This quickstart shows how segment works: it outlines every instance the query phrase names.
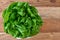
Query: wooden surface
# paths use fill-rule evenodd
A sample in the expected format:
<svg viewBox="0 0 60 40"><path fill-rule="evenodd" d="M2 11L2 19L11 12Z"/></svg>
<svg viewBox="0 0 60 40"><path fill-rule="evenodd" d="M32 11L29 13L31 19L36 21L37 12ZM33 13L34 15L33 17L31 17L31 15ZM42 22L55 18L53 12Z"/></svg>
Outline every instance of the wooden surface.
<svg viewBox="0 0 60 40"><path fill-rule="evenodd" d="M44 22L44 23L41 29L41 32L60 32L60 7L35 7L38 9L39 13L39 16L40 14L42 18ZM3 32L3 22L2 15L2 11L0 14L0 32ZM3 9L2 10L3 12Z"/></svg>
<svg viewBox="0 0 60 40"><path fill-rule="evenodd" d="M7 34L0 34L0 40L60 40L60 32L56 32L58 33L54 32L52 33L40 33L30 38L22 39L18 39L14 38L11 36Z"/></svg>
<svg viewBox="0 0 60 40"><path fill-rule="evenodd" d="M57 6L60 6L60 0L54 0L52 1L52 0L18 0L18 1L28 1L32 5L36 6L37 9L38 9L40 17L41 16L44 22L43 26L42 25L41 32L38 34L32 37L32 38L29 38L29 39L21 39L21 40L60 40L60 7L57 7ZM4 33L4 30L3 30L3 19L2 19L2 12L12 2L17 0L0 0L0 40L18 40L18 39L14 38L10 35ZM54 6L54 7L48 7L48 6ZM56 6L56 7L55 7Z"/></svg>
<svg viewBox="0 0 60 40"><path fill-rule="evenodd" d="M45 7L49 7L47 6L52 7L59 7L60 5L60 0L0 0L0 5L1 3L5 5L6 4L10 3L11 2L17 1L24 2L28 2L32 5L40 7L40 6ZM4 3L4 1L5 1L5 2Z"/></svg>

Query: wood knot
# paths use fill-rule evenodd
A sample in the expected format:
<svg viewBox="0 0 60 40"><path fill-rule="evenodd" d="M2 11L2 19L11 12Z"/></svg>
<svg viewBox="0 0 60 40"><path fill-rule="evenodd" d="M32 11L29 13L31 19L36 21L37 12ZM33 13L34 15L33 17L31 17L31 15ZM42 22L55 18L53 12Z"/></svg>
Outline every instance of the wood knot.
<svg viewBox="0 0 60 40"><path fill-rule="evenodd" d="M50 0L50 2L55 3L57 1L55 0Z"/></svg>
<svg viewBox="0 0 60 40"><path fill-rule="evenodd" d="M39 0L36 1L39 2Z"/></svg>

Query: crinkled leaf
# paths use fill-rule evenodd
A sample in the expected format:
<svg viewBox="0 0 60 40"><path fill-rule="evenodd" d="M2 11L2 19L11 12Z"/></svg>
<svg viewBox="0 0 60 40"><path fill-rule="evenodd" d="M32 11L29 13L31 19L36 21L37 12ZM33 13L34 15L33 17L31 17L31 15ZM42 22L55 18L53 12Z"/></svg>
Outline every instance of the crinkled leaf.
<svg viewBox="0 0 60 40"><path fill-rule="evenodd" d="M27 2L14 2L10 4L3 12L2 17L3 15L4 25L4 31L9 34L16 38L18 37L19 38L25 38L30 37L37 34L39 31L39 30L41 27L43 23L41 16L38 15L38 10L33 6L29 5L29 3Z"/></svg>

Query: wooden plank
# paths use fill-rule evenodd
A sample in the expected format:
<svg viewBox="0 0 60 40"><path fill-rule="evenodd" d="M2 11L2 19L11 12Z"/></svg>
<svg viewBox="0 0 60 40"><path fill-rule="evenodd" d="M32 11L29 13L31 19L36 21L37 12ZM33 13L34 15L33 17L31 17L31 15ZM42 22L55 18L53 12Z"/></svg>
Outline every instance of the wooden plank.
<svg viewBox="0 0 60 40"><path fill-rule="evenodd" d="M35 7L38 9L39 13L39 16L40 14L42 18L44 22L44 23L42 27L41 32L60 32L60 7ZM3 24L2 13L0 13L0 32L3 32Z"/></svg>
<svg viewBox="0 0 60 40"><path fill-rule="evenodd" d="M6 3L7 1L7 4L11 2L17 1L24 2L29 2L31 5L36 6L40 7L38 6L49 7L47 6L52 7L59 7L60 5L60 0L0 0L0 3Z"/></svg>
<svg viewBox="0 0 60 40"><path fill-rule="evenodd" d="M60 32L60 19L44 19L44 23L41 29L40 28L41 32Z"/></svg>
<svg viewBox="0 0 60 40"><path fill-rule="evenodd" d="M60 7L35 7L38 9L39 15L43 16L41 17L50 18L56 18L60 19Z"/></svg>
<svg viewBox="0 0 60 40"><path fill-rule="evenodd" d="M23 1L21 0L18 0L23 2L24 1L27 2L26 1L30 3L31 5L38 6L44 6L42 7L49 6L49 7L56 6L54 7L60 6L60 0L23 0Z"/></svg>
<svg viewBox="0 0 60 40"><path fill-rule="evenodd" d="M59 28L60 24L60 20L59 22L60 18L60 7L35 7L38 9L39 13L39 16L40 14L43 19L44 23L44 25L42 27L41 32L60 32L59 29L60 31L60 26ZM1 32L5 31L3 29L3 22L2 15L2 11L12 2L16 0L9 0L11 1L5 0L5 2L2 0L0 2L0 32ZM35 2L32 1L34 4ZM57 2L59 2L58 0ZM19 0L19 1L20 1L21 0ZM36 1L37 0L35 0L35 1ZM48 0L46 0L46 1L47 1ZM30 1L31 1L31 0L30 0Z"/></svg>
<svg viewBox="0 0 60 40"><path fill-rule="evenodd" d="M10 35L6 34L0 34L0 40L60 40L60 32L55 33L55 32L51 33L39 33L36 35L31 37L31 38L19 39L14 38Z"/></svg>
<svg viewBox="0 0 60 40"><path fill-rule="evenodd" d="M44 23L41 29L40 28L41 32L60 32L60 19L43 19ZM3 29L3 25L0 24L0 32L1 32L5 31Z"/></svg>

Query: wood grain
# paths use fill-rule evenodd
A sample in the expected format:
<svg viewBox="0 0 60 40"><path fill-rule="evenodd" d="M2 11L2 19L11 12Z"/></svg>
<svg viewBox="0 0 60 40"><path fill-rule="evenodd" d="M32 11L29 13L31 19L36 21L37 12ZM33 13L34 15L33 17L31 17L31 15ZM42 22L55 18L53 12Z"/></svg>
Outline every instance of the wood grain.
<svg viewBox="0 0 60 40"><path fill-rule="evenodd" d="M36 6L37 10L38 8L39 14L42 18L44 22L44 23L40 31L42 31L40 33L36 35L31 38L27 39L28 38L24 39L20 39L23 40L60 40L60 0L0 0L0 40L20 40L15 38L14 38L10 35L4 33L3 26L2 12L10 3L15 1L19 1L24 2L22 1L26 2L26 1L30 3L31 5ZM49 6L49 7L48 8L48 6Z"/></svg>
<svg viewBox="0 0 60 40"><path fill-rule="evenodd" d="M60 30L60 21L59 21L60 20L60 7L36 7L38 9L39 14L42 18L44 22L43 26L42 26L41 32L60 32L59 30ZM0 1L0 32L3 32L3 19L2 19L2 12L12 2L16 0L10 0L9 2L8 0L5 0L5 2L3 0ZM19 0L19 1L22 1L22 0ZM48 0L45 0L45 1L48 1ZM32 1L34 3L33 0ZM56 1L59 2L59 1ZM24 1L24 0L23 1ZM26 1L26 0L25 0ZM31 1L31 0L30 0ZM35 1L36 1L36 0ZM40 0L39 0L40 1Z"/></svg>
<svg viewBox="0 0 60 40"><path fill-rule="evenodd" d="M60 32L56 32L58 33L54 32L52 33L40 33L30 38L20 39L13 38L11 35L5 34L0 34L0 40L60 40Z"/></svg>
<svg viewBox="0 0 60 40"><path fill-rule="evenodd" d="M3 3L9 4L8 3L16 1L25 2L29 2L31 5L41 7L39 6L46 7L60 7L60 0L0 0L0 4ZM5 1L6 2L4 2L4 1Z"/></svg>
<svg viewBox="0 0 60 40"><path fill-rule="evenodd" d="M24 1L26 2L26 1L29 2L31 5L34 5L34 6L43 6L43 7L49 6L49 7L59 7L60 6L60 0L23 0ZM19 1L22 1L22 0L19 0Z"/></svg>
<svg viewBox="0 0 60 40"><path fill-rule="evenodd" d="M41 29L41 32L60 32L60 7L35 7L38 9L39 13L39 16L40 14L42 18L44 22L44 23ZM0 20L0 32L3 32L3 24L2 13L0 13L1 14L0 17L1 15Z"/></svg>

